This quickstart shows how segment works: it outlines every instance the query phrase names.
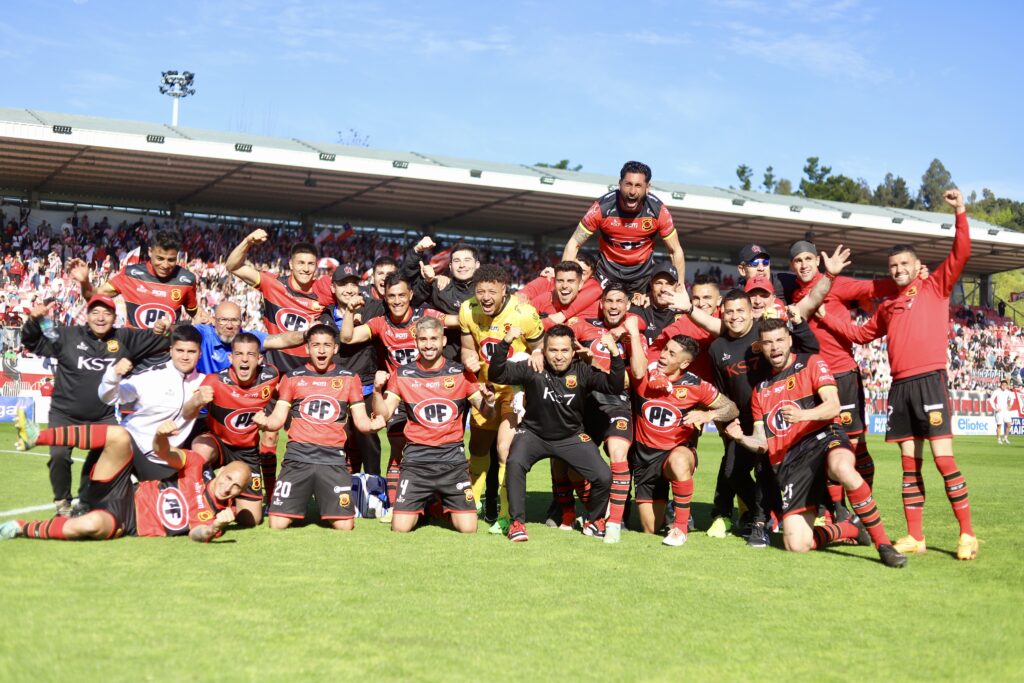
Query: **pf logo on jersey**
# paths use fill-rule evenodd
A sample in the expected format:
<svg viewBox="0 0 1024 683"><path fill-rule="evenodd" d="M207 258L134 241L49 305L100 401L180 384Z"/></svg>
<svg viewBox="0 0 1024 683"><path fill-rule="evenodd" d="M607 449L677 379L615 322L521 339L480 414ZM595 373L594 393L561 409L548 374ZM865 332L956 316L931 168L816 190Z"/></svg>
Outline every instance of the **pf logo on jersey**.
<svg viewBox="0 0 1024 683"><path fill-rule="evenodd" d="M164 304L148 303L137 307L134 315L136 324L139 328L152 329L157 321L165 317L170 317L172 321L176 318L175 310Z"/></svg>
<svg viewBox="0 0 1024 683"><path fill-rule="evenodd" d="M331 397L322 395L311 395L304 400L301 407L300 412L310 420L314 422L327 423L336 422L341 412L340 404L337 400Z"/></svg>
<svg viewBox="0 0 1024 683"><path fill-rule="evenodd" d="M156 508L162 525L169 531L180 531L188 525L188 511L187 504L183 495L177 488L170 487L159 491Z"/></svg>
<svg viewBox="0 0 1024 683"><path fill-rule="evenodd" d="M280 308L275 315L275 321L278 327L284 330L293 331L304 331L309 325L309 320L305 311L293 308Z"/></svg>
<svg viewBox="0 0 1024 683"><path fill-rule="evenodd" d="M786 419L781 411L785 407L790 406L795 409L799 410L800 406L794 401L783 401L770 412L767 417L767 425L773 434L781 434L789 430L792 425Z"/></svg>
<svg viewBox="0 0 1024 683"><path fill-rule="evenodd" d="M233 432L243 434L252 430L255 411L249 410L237 410L228 414L224 420L225 426Z"/></svg>
<svg viewBox="0 0 1024 683"><path fill-rule="evenodd" d="M656 431L669 431L681 420L681 413L671 404L667 402L658 400L652 400L644 403L642 409L642 414L646 422Z"/></svg>
<svg viewBox="0 0 1024 683"><path fill-rule="evenodd" d="M450 423L458 417L458 409L454 402L445 399L437 398L418 403L415 407L414 413L418 422L428 427L438 428Z"/></svg>

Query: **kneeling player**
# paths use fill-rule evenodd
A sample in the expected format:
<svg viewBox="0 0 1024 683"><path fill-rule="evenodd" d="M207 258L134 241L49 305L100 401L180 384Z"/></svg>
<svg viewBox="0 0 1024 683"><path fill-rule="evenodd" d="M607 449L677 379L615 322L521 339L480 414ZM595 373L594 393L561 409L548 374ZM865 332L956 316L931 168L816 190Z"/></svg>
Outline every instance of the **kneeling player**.
<svg viewBox="0 0 1024 683"><path fill-rule="evenodd" d="M476 377L461 365L444 357L444 325L437 318L423 318L417 322L414 331L418 360L400 367L388 378L386 390L382 392L382 382L375 383L373 399L375 413L387 421L403 403L407 419L404 428L406 443L402 456L398 488L391 524L392 531L407 532L413 529L428 503L437 495L441 496L445 513L451 513L452 526L461 533L475 533L477 529L476 504L469 476L464 448L466 417L470 404L484 415L490 412ZM378 372L379 379L388 373Z"/></svg>
<svg viewBox="0 0 1024 683"><path fill-rule="evenodd" d="M627 319L626 324L630 337L634 403L636 418L636 446L634 458L635 497L644 533L654 533L662 524L670 483L675 511L673 525L662 543L671 546L681 546L686 542L693 488L693 474L696 464L696 443L702 426L710 421L729 422L739 415L736 405L712 385L686 370L699 353L698 343L691 337L680 335L673 336L664 344L658 359L657 373L652 377L648 369L642 336L635 322ZM707 411L693 410L698 406L705 406Z"/></svg>
<svg viewBox="0 0 1024 683"><path fill-rule="evenodd" d="M353 530L355 514L351 496L352 480L345 458L346 424L350 415L356 428L361 432L377 431L386 425L381 417L369 418L363 399L361 382L357 376L335 365L333 360L338 351L338 332L328 324L316 324L306 332L309 361L305 366L287 373L278 386L279 400L270 416L257 412L252 419L262 429L273 432L282 429L289 418L288 442L281 471L272 494L268 515L270 529L285 529L296 519L303 520L309 498L314 495L319 506L320 517L338 530Z"/></svg>
<svg viewBox="0 0 1024 683"><path fill-rule="evenodd" d="M23 536L27 538L49 540L108 540L125 535L154 536L188 535L194 541L207 542L221 534L224 528L234 520L232 503L247 485L252 472L244 462L235 462L224 467L211 479L204 460L197 453L170 447L168 437L179 433L175 422L168 420L158 426L153 443L153 453L179 472L163 481L142 481L135 487L132 482L133 447L130 433L122 427L98 424L54 428L42 431L48 438L59 430L66 441L103 448L101 455L89 473L90 485L83 494L82 505L89 511L80 516L29 522L18 520L0 525L0 540Z"/></svg>
<svg viewBox="0 0 1024 683"><path fill-rule="evenodd" d="M256 526L262 521L263 487L260 471L259 431L252 417L264 410L273 398L280 378L278 371L272 366L264 365L258 337L248 332L241 332L231 342L230 367L218 373L207 375L202 385L211 387L213 394L206 423L210 431L193 440L192 449L199 453L216 468L236 461L246 462L252 473L249 484L236 501L237 514L236 521L240 526Z"/></svg>
<svg viewBox="0 0 1024 683"><path fill-rule="evenodd" d="M818 355L792 354L792 339L786 321L771 319L761 323L759 335L762 353L770 365L771 377L759 383L754 390L751 405L754 421L754 433L749 438L731 424L727 434L749 449L767 453L781 488L784 540L786 549L795 553L824 548L828 543L844 539L857 539L863 542L874 542L883 565L900 568L906 564L906 558L891 545L868 485L855 468L855 456L839 422L840 404L835 380L827 365ZM825 489L826 475L843 486L859 522L846 521L814 527L814 518Z"/></svg>

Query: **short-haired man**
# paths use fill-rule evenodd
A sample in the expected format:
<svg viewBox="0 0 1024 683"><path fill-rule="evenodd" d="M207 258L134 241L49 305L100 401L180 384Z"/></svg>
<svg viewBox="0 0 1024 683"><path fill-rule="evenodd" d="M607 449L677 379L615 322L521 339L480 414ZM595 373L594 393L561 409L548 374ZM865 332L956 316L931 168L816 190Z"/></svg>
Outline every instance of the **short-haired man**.
<svg viewBox="0 0 1024 683"><path fill-rule="evenodd" d="M758 384L752 396L753 434L748 437L736 423L727 428L728 434L748 449L767 453L782 493L782 514L783 536L786 549L795 552L823 549L829 543L846 539L874 543L884 566L899 568L906 564L906 558L895 549L886 533L869 486L856 471L854 454L839 422L840 405L835 379L822 357L812 354L794 354L792 337L786 322L779 318L763 321L759 329L760 351L770 368L771 376ZM843 485L854 512L859 519L814 526L814 519L825 490L826 475Z"/></svg>
<svg viewBox="0 0 1024 683"><path fill-rule="evenodd" d="M632 305L630 312L640 317L645 322L644 331L649 345L653 344L660 334L672 324L684 317L675 307L675 292L679 282L678 274L675 267L668 263L660 263L655 266L651 275L648 293L648 305Z"/></svg>
<svg viewBox="0 0 1024 683"><path fill-rule="evenodd" d="M993 409L996 425L997 444L1009 445L1009 428L1011 424L1013 415L1011 407L1016 398L1015 393L1009 390L1009 382L1005 379L1000 382L999 388L993 391L989 398L989 402Z"/></svg>
<svg viewBox="0 0 1024 683"><path fill-rule="evenodd" d="M895 549L905 553L924 553L927 549L923 527L924 486L921 472L923 445L928 442L937 468L943 477L947 497L960 528L957 555L958 560L973 560L977 555L979 545L973 531L967 483L956 463L953 451L950 402L946 374L950 295L970 256L971 243L964 199L959 189L946 190L944 200L955 210L955 235L950 254L926 279L921 279L921 263L912 245L896 245L890 251L888 262L890 275L900 290L899 295L880 304L872 318L859 328L847 316L826 315L821 321L827 328L853 343L863 344L887 335L887 348L893 382L889 394L889 414L886 441L899 444L903 463L903 499L909 534L896 542Z"/></svg>
<svg viewBox="0 0 1024 683"><path fill-rule="evenodd" d="M195 327L202 336L201 352L197 370L205 374L212 374L227 369L231 364L232 343L237 334L244 332L256 337L262 350L271 350L297 347L304 343L303 332L295 330L273 335L256 330L242 330L241 308L235 303L225 300L214 309L212 324L196 324Z"/></svg>
<svg viewBox="0 0 1024 683"><path fill-rule="evenodd" d="M346 424L350 417L360 431L375 431L384 427L383 417L368 417L358 377L334 364L334 358L338 351L337 332L332 326L320 323L306 331L308 362L304 367L288 372L278 386L278 399L272 414L256 413L252 419L260 428L277 432L289 421L288 442L279 479L272 494L268 515L270 529L286 529L295 519L303 520L310 497L316 498L322 520L337 530L353 530L355 511L352 504L352 478L347 466L344 449L347 439Z"/></svg>
<svg viewBox="0 0 1024 683"><path fill-rule="evenodd" d="M99 399L108 405L135 403L135 410L121 423L131 436L134 449L133 474L140 480L162 480L173 475L177 468L161 459L151 448L157 426L167 420L175 421L180 430L169 437L172 447L186 447L193 435L194 428L200 409L213 399L213 388L201 386L205 375L196 371L201 345L201 336L192 325L184 324L175 327L170 334L170 358L167 362L127 375L133 368L132 362L124 357L105 371L98 390Z"/></svg>
<svg viewBox="0 0 1024 683"><path fill-rule="evenodd" d="M388 420L403 403L407 417L404 427L406 442L402 456L398 490L391 522L392 531L410 532L434 496L441 496L444 512L450 513L453 527L463 533L475 533L477 529L476 504L468 472L464 444L466 418L470 405L479 410L487 411L483 391L472 373L443 355L445 328L437 318L424 318L415 325L415 340L418 353L417 360L390 373L379 373L373 396L374 413ZM386 390L381 375L387 376Z"/></svg>
<svg viewBox="0 0 1024 683"><path fill-rule="evenodd" d="M605 334L604 343L611 353L610 372L604 373L575 358L573 331L565 326L553 326L544 336L542 370L538 372L528 363L508 363L511 346L523 333L515 326L509 328L495 349L489 371L492 379L498 383L522 385L524 392L525 413L522 423L515 431L507 461L507 478L510 524L508 535L509 541L520 542L528 540L526 529L526 474L538 460L551 457L559 457L591 483L584 534L603 538L605 534L605 515L611 478L610 469L601 457L594 441L583 431L583 414L586 396L593 391L619 395L624 389L625 367L611 334Z"/></svg>
<svg viewBox="0 0 1024 683"><path fill-rule="evenodd" d="M134 486L132 479L134 440L125 428L114 425L97 424L49 428L38 434L38 427L32 424L33 433L51 442L58 433L84 447L87 441L103 450L89 473L91 485L83 495L84 514L72 518L56 517L50 520L34 521L14 520L0 526L0 540L18 537L43 540L109 540L125 535L148 536L170 536L187 535L196 542L208 542L223 533L224 528L234 520L233 502L244 488L251 472L243 462L235 462L223 467L215 477L210 477L205 462L199 454L170 446L168 439L177 433L178 425L170 419L157 426L149 449L174 468L172 474L161 481L143 481Z"/></svg>
<svg viewBox="0 0 1024 683"><path fill-rule="evenodd" d="M597 269L597 276L603 288L610 280L623 283L631 293L647 290L653 266L654 235L660 235L670 254L671 261L680 278L685 278L685 258L671 214L661 200L649 192L651 168L641 162L629 161L621 168L618 188L600 197L585 214L563 250L562 261L574 260L578 251L595 233L599 234L600 256Z"/></svg>
<svg viewBox="0 0 1024 683"><path fill-rule="evenodd" d="M70 276L80 283L83 298L90 299L96 294L107 297L121 295L126 305L126 327L137 329L151 329L160 319L167 318L173 323L180 321L182 308L192 318L198 313L197 278L192 272L178 265L179 255L182 244L182 235L175 230L165 229L157 232L153 243L148 250L148 263L138 263L125 266L106 282L94 289L91 283L88 264L78 258L68 263Z"/></svg>
<svg viewBox="0 0 1024 683"><path fill-rule="evenodd" d="M567 324L571 326L576 320L596 317L602 292L600 284L593 278L585 277L583 268L578 261L567 261L554 265L552 278L539 276L516 294L523 301L527 301L537 309L545 329L557 324Z"/></svg>

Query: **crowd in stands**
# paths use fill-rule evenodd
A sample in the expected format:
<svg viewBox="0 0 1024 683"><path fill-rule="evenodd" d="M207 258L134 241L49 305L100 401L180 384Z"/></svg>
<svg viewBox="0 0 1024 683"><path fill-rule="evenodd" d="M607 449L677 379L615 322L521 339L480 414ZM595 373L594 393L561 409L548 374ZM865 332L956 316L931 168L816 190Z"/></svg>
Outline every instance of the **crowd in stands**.
<svg viewBox="0 0 1024 683"><path fill-rule="evenodd" d="M70 215L59 227L44 220L33 221L29 211L15 206L0 207L4 259L0 271L0 317L4 330L0 341L5 349L18 346L18 332L26 312L34 304L51 298L56 304L54 319L61 324L76 323L83 307L79 286L67 274L64 266L71 258L81 258L91 265L95 285L104 281L159 228L176 227L183 233L188 268L200 278L201 306L208 311L227 298L241 305L244 327L261 330L259 293L228 273L223 263L228 253L254 226L234 223L208 224L190 220L179 221L148 219L110 221L105 217L91 222L89 215ZM989 390L1007 377L1015 387L1024 384L1024 330L990 310L963 306L953 310L949 336L949 387L960 390ZM280 273L290 245L298 241L316 241L323 257L356 265L366 272L377 257L389 256L398 260L418 237L365 231L332 231L288 225L269 225L269 240L250 249L249 259L260 268ZM521 248L493 249L481 249L481 261L503 265L521 285L558 260L559 253L554 250L539 252ZM891 383L884 339L856 349L855 357L862 370L869 399L886 397ZM689 276L704 272L718 279L724 291L736 285L735 274L716 265L699 264Z"/></svg>

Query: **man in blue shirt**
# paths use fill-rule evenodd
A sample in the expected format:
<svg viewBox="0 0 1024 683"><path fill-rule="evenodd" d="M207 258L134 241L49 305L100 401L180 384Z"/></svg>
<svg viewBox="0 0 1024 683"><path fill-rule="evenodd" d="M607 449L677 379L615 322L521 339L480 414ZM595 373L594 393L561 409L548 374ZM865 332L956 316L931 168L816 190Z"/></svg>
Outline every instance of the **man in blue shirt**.
<svg viewBox="0 0 1024 683"><path fill-rule="evenodd" d="M201 356L196 370L205 374L213 374L230 367L231 342L241 330L241 310L237 304L226 301L217 306L214 312L213 324L199 324L194 326L202 334ZM262 350L288 348L304 344L303 331L291 331L271 336L257 330L244 330L260 338Z"/></svg>

